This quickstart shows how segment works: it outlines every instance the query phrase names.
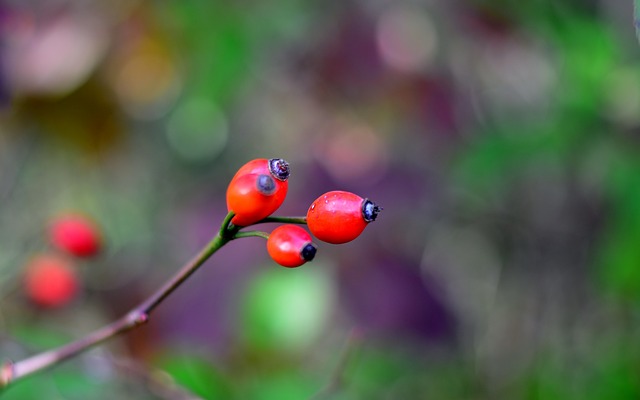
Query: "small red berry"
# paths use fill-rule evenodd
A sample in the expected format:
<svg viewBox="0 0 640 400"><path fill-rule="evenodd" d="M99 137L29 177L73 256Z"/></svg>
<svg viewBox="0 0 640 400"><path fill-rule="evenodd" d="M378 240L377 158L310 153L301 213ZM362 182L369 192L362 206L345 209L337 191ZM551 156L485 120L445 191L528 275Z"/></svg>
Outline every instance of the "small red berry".
<svg viewBox="0 0 640 400"><path fill-rule="evenodd" d="M307 224L312 234L320 240L334 244L346 243L358 237L369 223L375 220L378 214L382 209L370 200L361 197L355 194L344 191L331 191L321 196L312 203L307 213Z"/></svg>
<svg viewBox="0 0 640 400"><path fill-rule="evenodd" d="M281 204L278 197L274 195L279 191L275 181L270 175L258 174L247 174L238 177L232 180L227 189L226 197L228 210L236 213L231 222L239 226L246 226L256 222L272 214Z"/></svg>
<svg viewBox="0 0 640 400"><path fill-rule="evenodd" d="M313 260L315 256L317 248L312 242L311 235L304 229L296 225L289 224L280 226L272 231L267 242L267 251L273 260L282 266L291 268L300 266L306 262Z"/></svg>
<svg viewBox="0 0 640 400"><path fill-rule="evenodd" d="M56 247L78 257L90 257L96 255L100 250L102 246L102 239L98 228L95 223L88 218L78 214L69 214L59 217L51 223L49 232L51 241Z"/></svg>
<svg viewBox="0 0 640 400"><path fill-rule="evenodd" d="M45 307L59 307L68 303L75 295L78 289L78 280L75 273L70 264L66 259L53 255L43 254L35 257L27 264L24 277L24 286L26 293L30 300L39 305Z"/></svg>

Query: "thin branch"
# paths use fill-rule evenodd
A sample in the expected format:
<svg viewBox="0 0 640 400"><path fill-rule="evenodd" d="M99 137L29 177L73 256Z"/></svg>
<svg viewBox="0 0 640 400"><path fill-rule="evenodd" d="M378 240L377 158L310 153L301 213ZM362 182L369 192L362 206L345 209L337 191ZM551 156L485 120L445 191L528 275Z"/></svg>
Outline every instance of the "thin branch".
<svg viewBox="0 0 640 400"><path fill-rule="evenodd" d="M142 318L145 323L149 313L153 311L162 301L176 289L204 263L210 256L227 243L230 239L224 238L219 234L214 237L214 239L191 260L180 269L173 277L141 304L133 310L134 318Z"/></svg>
<svg viewBox="0 0 640 400"><path fill-rule="evenodd" d="M232 239L238 232L238 228L233 226L230 222L234 214L230 212L225 218L219 231L213 239L193 258L188 262L171 278L148 298L121 318L97 330L74 342L33 356L17 362L7 362L0 369L0 389L6 387L10 384L27 376L42 370L74 356L121 333L128 331L147 322L152 311L190 276L213 254Z"/></svg>
<svg viewBox="0 0 640 400"><path fill-rule="evenodd" d="M239 232L234 235L234 239L250 237L260 237L264 239L268 239L269 238L269 234L265 232L261 231L252 230L252 231Z"/></svg>

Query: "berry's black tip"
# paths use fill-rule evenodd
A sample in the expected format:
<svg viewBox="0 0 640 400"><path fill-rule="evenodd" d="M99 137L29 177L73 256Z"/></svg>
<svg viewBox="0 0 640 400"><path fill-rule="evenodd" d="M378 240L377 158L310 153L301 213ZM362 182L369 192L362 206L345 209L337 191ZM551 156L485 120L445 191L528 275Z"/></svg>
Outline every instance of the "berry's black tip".
<svg viewBox="0 0 640 400"><path fill-rule="evenodd" d="M258 190L262 193L266 195L272 195L276 190L276 186L275 182L271 176L267 175L259 175L256 184Z"/></svg>
<svg viewBox="0 0 640 400"><path fill-rule="evenodd" d="M316 254L317 250L316 246L311 243L309 243L302 249L301 254L302 258L306 261L312 261L314 258Z"/></svg>
<svg viewBox="0 0 640 400"><path fill-rule="evenodd" d="M278 159L274 158L269 160L269 169L272 175L277 179L281 181L285 181L289 178L290 174L290 167L288 162L283 159Z"/></svg>
<svg viewBox="0 0 640 400"><path fill-rule="evenodd" d="M378 215L383 209L383 208L377 205L369 199L365 199L362 206L362 211L363 217L366 222L371 222L375 221Z"/></svg>

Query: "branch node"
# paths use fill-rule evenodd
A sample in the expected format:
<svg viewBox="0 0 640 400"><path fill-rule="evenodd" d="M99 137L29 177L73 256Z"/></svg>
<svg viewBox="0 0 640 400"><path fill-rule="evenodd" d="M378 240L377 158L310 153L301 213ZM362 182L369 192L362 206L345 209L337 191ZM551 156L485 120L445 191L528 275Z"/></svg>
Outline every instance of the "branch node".
<svg viewBox="0 0 640 400"><path fill-rule="evenodd" d="M148 313L137 310L134 311L130 312L127 318L127 325L131 328L141 325L149 321L149 315Z"/></svg>
<svg viewBox="0 0 640 400"><path fill-rule="evenodd" d="M141 313L135 320L135 324L137 325L141 325L149 321L149 314L147 313Z"/></svg>

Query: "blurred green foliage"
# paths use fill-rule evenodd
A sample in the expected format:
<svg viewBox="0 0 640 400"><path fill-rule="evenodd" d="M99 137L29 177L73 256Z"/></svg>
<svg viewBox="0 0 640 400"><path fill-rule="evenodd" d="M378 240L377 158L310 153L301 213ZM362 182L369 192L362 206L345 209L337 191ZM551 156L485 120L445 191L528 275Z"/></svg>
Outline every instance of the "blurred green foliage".
<svg viewBox="0 0 640 400"><path fill-rule="evenodd" d="M168 355L157 361L156 365L171 376L178 384L188 390L192 393L203 398L231 398L231 390L226 378L209 362L198 356L189 356L185 354Z"/></svg>
<svg viewBox="0 0 640 400"><path fill-rule="evenodd" d="M330 266L314 264L315 269L293 270L286 274L276 269L269 268L259 274L246 290L245 304L241 313L243 320L242 335L250 346L283 352L304 349L316 340L326 324L331 307L331 298L332 292L329 279L323 271Z"/></svg>

